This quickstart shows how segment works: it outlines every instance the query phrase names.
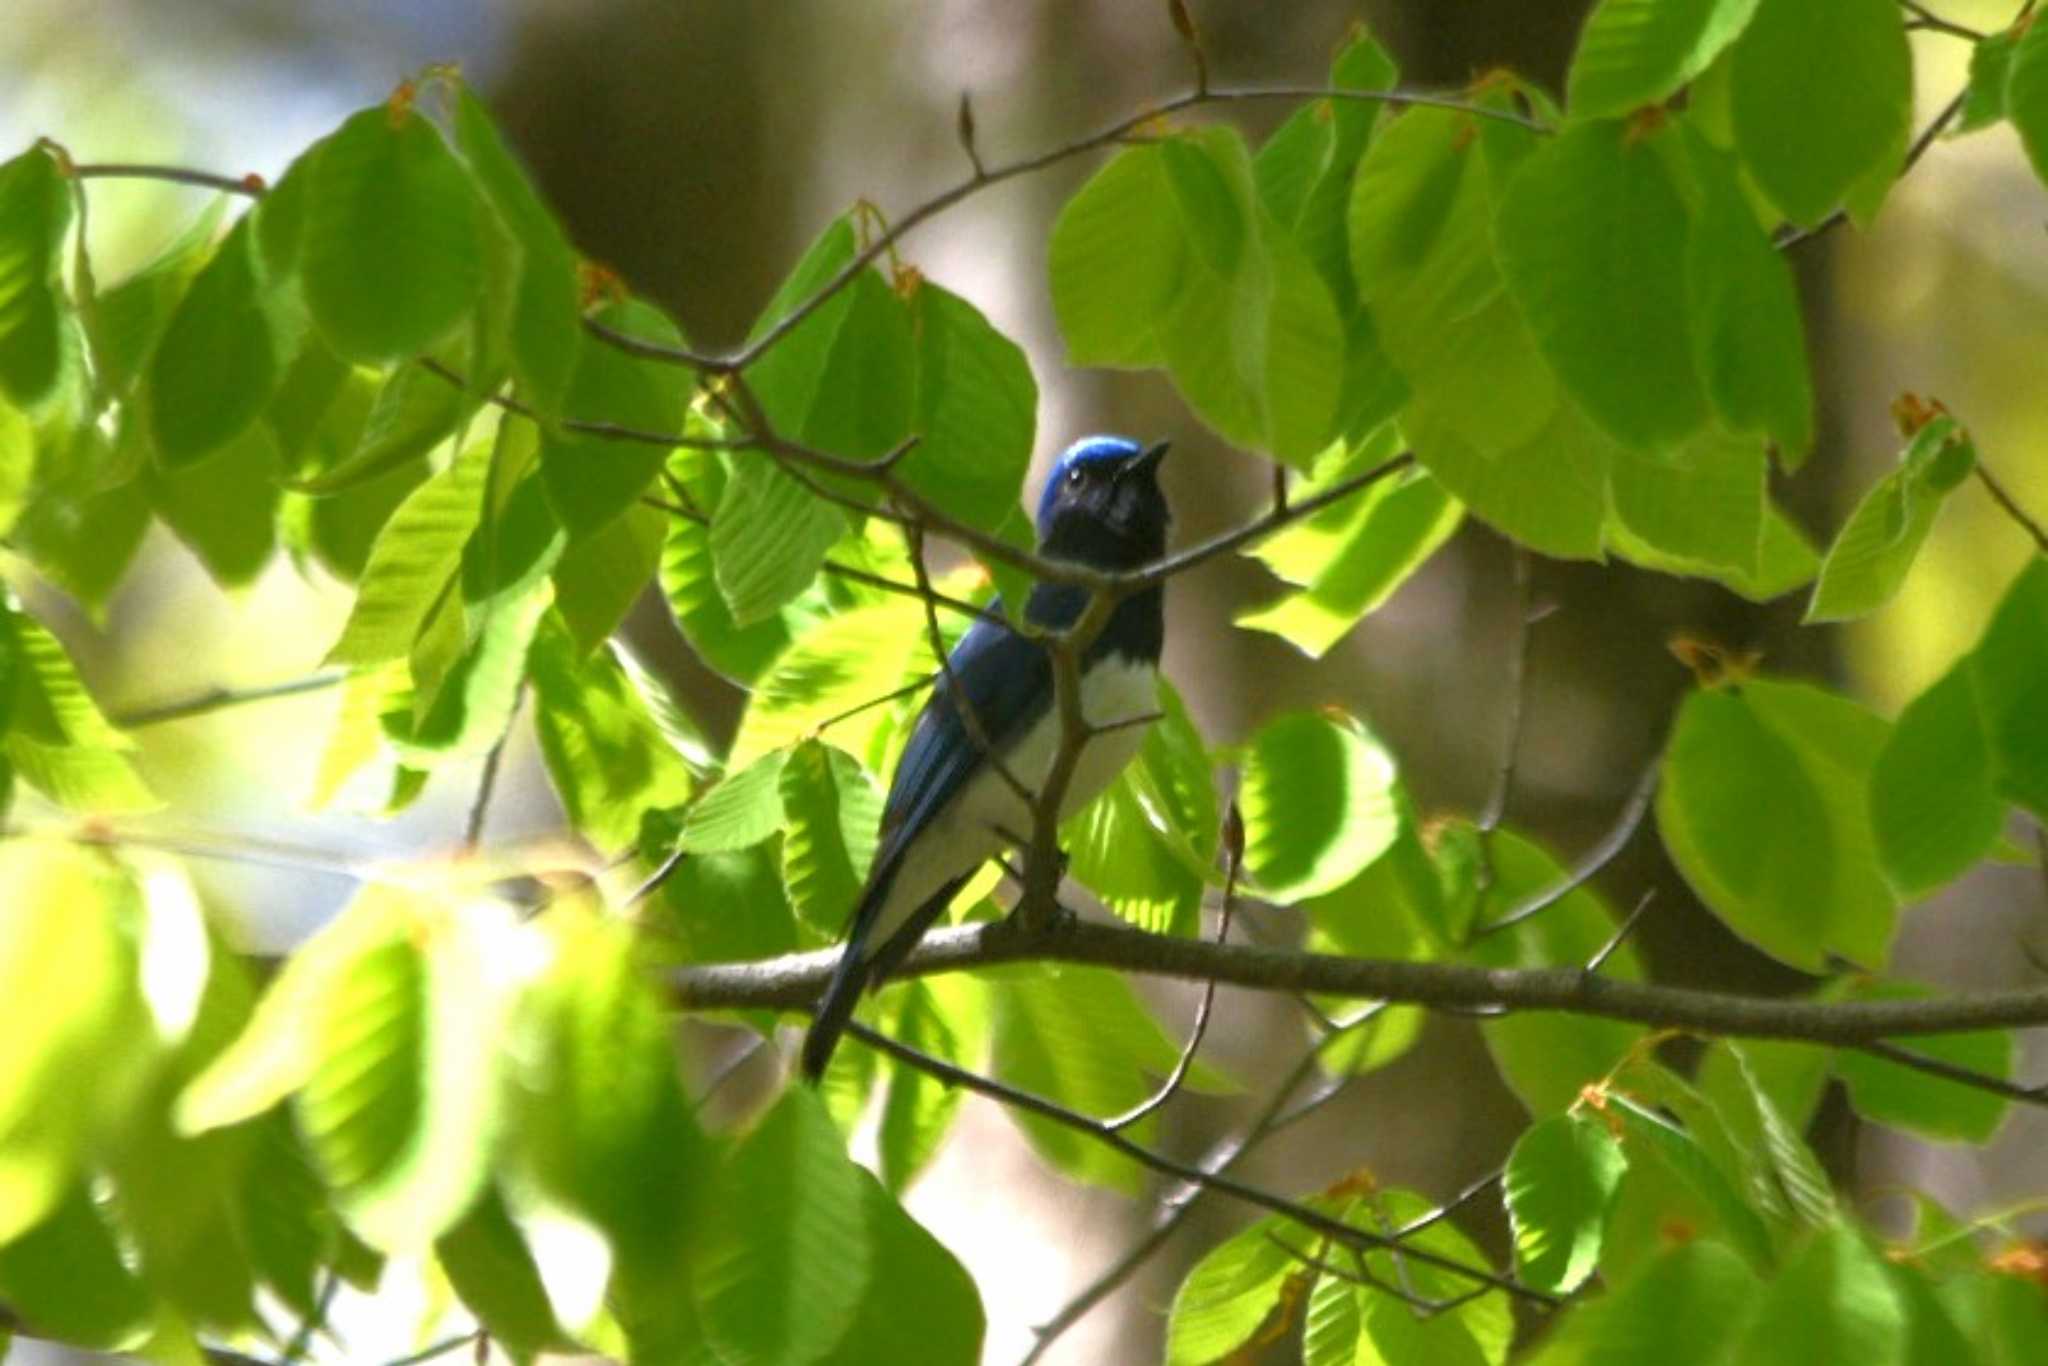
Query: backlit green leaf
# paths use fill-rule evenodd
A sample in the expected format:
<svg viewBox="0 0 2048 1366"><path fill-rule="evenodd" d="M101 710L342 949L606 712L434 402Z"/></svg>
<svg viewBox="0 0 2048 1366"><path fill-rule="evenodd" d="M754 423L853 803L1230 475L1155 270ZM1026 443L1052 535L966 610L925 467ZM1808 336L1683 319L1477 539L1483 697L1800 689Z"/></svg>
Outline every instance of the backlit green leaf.
<svg viewBox="0 0 2048 1366"><path fill-rule="evenodd" d="M1618 124L1581 125L1542 145L1524 161L1503 193L1496 228L1501 272L1542 353L1590 417L1626 446L1654 450L1684 440L1706 417L1704 395L1693 357L1692 327L1683 276L1671 266L1685 258L1688 236L1687 214L1665 158L1664 138L1634 136Z"/></svg>
<svg viewBox="0 0 2048 1366"><path fill-rule="evenodd" d="M1708 430L1676 450L1650 457L1618 452L1609 467L1609 491L1614 516L1624 529L1673 560L1714 567L1734 576L1758 575L1767 513L1766 460L1757 441Z"/></svg>
<svg viewBox="0 0 2048 1366"><path fill-rule="evenodd" d="M542 436L540 462L549 504L573 539L588 535L607 525L645 494L668 456L668 447L648 441L611 439L596 435L550 430ZM610 423L640 433L664 435L681 431L688 382L686 373L652 360L632 357L592 336L581 339L563 407L577 421ZM659 343L680 344L682 334L657 308L636 299L601 310L595 317L612 328Z"/></svg>
<svg viewBox="0 0 2048 1366"><path fill-rule="evenodd" d="M1903 1362L1906 1339L1904 1310L1881 1261L1858 1230L1843 1224L1821 1232L1764 1291L1738 1352L1740 1361L1767 1366L1888 1366Z"/></svg>
<svg viewBox="0 0 2048 1366"><path fill-rule="evenodd" d="M1253 735L1244 756L1240 799L1246 828L1245 868L1266 898L1286 903L1326 893L1344 884L1388 847L1397 832L1400 817L1394 799L1396 772L1393 757L1363 727L1349 717L1302 712L1276 717Z"/></svg>
<svg viewBox="0 0 2048 1366"><path fill-rule="evenodd" d="M1569 1293L1592 1274L1598 1261L1605 1220L1628 1162L1619 1144L1597 1116L1570 1112L1541 1119L1516 1141L1501 1182L1514 1233L1517 1263L1524 1282L1558 1293Z"/></svg>
<svg viewBox="0 0 2048 1366"><path fill-rule="evenodd" d="M1879 871L1866 794L1873 766L1890 728L1859 705L1808 685L1752 680L1735 689L1695 692L1683 705L1667 754L1657 804L1658 828L1681 871L1705 903L1743 938L1786 962L1819 972L1833 953L1874 969L1887 961L1896 915L1894 898Z"/></svg>
<svg viewBox="0 0 2048 1366"><path fill-rule="evenodd" d="M1870 790L1871 825L1886 876L1903 896L1919 896L1951 881L1987 855L2005 825L2008 806L1998 790L1994 757L1974 688L1972 660L1966 657L1904 709L1873 769Z"/></svg>
<svg viewBox="0 0 2048 1366"><path fill-rule="evenodd" d="M816 497L795 477L756 453L737 462L725 485L723 497L713 513L708 544L718 587L736 625L746 627L768 618L801 596L814 580L826 553L848 528L842 511Z"/></svg>
<svg viewBox="0 0 2048 1366"><path fill-rule="evenodd" d="M1022 349L995 329L970 302L926 280L911 295L909 313L916 344L916 396L913 425L921 440L895 470L902 481L954 515L978 526L993 527L1016 508L1034 440L1038 389Z"/></svg>
<svg viewBox="0 0 2048 1366"><path fill-rule="evenodd" d="M1273 1216L1254 1222L1211 1250L1189 1270L1175 1295L1167 1322L1166 1362L1171 1366L1204 1366L1227 1358L1261 1335L1261 1331L1279 1311L1285 1283L1291 1278L1311 1274L1278 1242L1302 1237L1291 1224Z"/></svg>
<svg viewBox="0 0 2048 1366"><path fill-rule="evenodd" d="M13 403L27 408L43 398L58 382L61 360L61 248L73 211L73 199L52 153L38 146L0 166L0 393Z"/></svg>
<svg viewBox="0 0 2048 1366"><path fill-rule="evenodd" d="M200 559L216 582L232 588L254 580L268 563L277 544L276 520L283 467L273 438L267 428L252 424L227 445L195 463L171 469L150 468L144 474L156 513Z"/></svg>
<svg viewBox="0 0 2048 1366"><path fill-rule="evenodd" d="M838 749L814 740L797 745L781 768L778 783L787 833L781 849L785 882L793 908L813 926L829 934L842 927L859 894L872 860L883 797L855 759Z"/></svg>
<svg viewBox="0 0 2048 1366"><path fill-rule="evenodd" d="M1566 92L1567 107L1575 119L1617 117L1643 106L1661 102L1699 74L1727 44L1734 40L1756 9L1757 0L1603 0L1586 19L1570 69Z"/></svg>
<svg viewBox="0 0 2048 1366"><path fill-rule="evenodd" d="M1921 429L1901 457L1898 468L1885 475L1866 493L1828 551L1805 619L1809 622L1848 620L1876 610L1897 594L1947 495L1970 474L1976 455L1968 436L1952 420L1942 416Z"/></svg>
<svg viewBox="0 0 2048 1366"><path fill-rule="evenodd" d="M1732 50L1730 95L1737 149L1759 188L1790 221L1809 227L1824 218L1867 176L1895 174L1912 113L1911 61L1900 7L1888 0L1846 0L1816 5L1803 0L1759 0L1754 18Z"/></svg>
<svg viewBox="0 0 2048 1366"><path fill-rule="evenodd" d="M1299 589L1266 606L1239 613L1236 625L1276 633L1315 659L1321 657L1361 619L1386 601L1457 529L1462 520L1463 506L1426 472L1413 471L1386 479L1289 527L1247 552ZM1390 442L1374 441L1358 447L1335 447L1318 462L1315 481L1293 495L1299 498L1368 469L1391 454Z"/></svg>
<svg viewBox="0 0 2048 1366"><path fill-rule="evenodd" d="M466 174L433 125L417 112L394 103L360 111L322 144L308 170L298 264L307 303L315 323L340 355L355 361L379 363L410 359L445 338L476 302L484 277L477 199Z"/></svg>
<svg viewBox="0 0 2048 1366"><path fill-rule="evenodd" d="M2037 19L2018 40L2011 53L2005 91L2005 111L2017 130L2038 177L2048 182L2048 32Z"/></svg>
<svg viewBox="0 0 2048 1366"><path fill-rule="evenodd" d="M1122 149L1067 202L1053 226L1047 253L1052 299L1070 364L1133 367L1162 364L1159 325L1169 313L1186 265L1183 233L1167 209L1171 194L1162 153L1154 144Z"/></svg>
<svg viewBox="0 0 2048 1366"><path fill-rule="evenodd" d="M744 849L759 843L783 828L785 819L780 780L789 755L784 751L773 751L724 777L691 807L681 833L680 846L693 853L709 853Z"/></svg>
<svg viewBox="0 0 2048 1366"><path fill-rule="evenodd" d="M714 1347L728 1359L766 1362L815 1360L829 1352L854 1325L862 1297L879 1271L893 1275L895 1268L876 1268L877 1232L868 1216L871 1184L847 1157L840 1137L813 1091L791 1086L758 1126L741 1140L718 1174L718 1196L706 1203L705 1225L696 1236L691 1279L706 1333Z"/></svg>
<svg viewBox="0 0 2048 1366"><path fill-rule="evenodd" d="M149 365L147 398L157 458L168 469L180 469L224 447L262 414L284 372L292 340L284 311L265 295L255 267L252 220L245 215L222 242L207 265L199 271L171 319Z"/></svg>
<svg viewBox="0 0 2048 1366"><path fill-rule="evenodd" d="M915 1361L933 1366L972 1366L980 1360L986 1323L977 1286L955 1256L898 1205L888 1192L863 1170L856 1168L876 1273L870 1276L852 1325L834 1349L821 1359L825 1366L881 1366L885 1363Z"/></svg>
<svg viewBox="0 0 2048 1366"><path fill-rule="evenodd" d="M1533 1366L1616 1366L1655 1359L1662 1366L1721 1366L1730 1360L1730 1339L1752 1312L1761 1288L1758 1278L1742 1259L1719 1242L1696 1238L1667 1247L1641 1271L1623 1282L1603 1298L1580 1305L1564 1316L1532 1361Z"/></svg>

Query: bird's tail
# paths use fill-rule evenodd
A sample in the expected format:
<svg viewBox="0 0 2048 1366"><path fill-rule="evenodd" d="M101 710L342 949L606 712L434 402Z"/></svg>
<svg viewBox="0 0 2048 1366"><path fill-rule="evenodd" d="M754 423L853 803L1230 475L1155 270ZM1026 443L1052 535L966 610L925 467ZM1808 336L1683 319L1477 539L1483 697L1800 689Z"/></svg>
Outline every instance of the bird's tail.
<svg viewBox="0 0 2048 1366"><path fill-rule="evenodd" d="M801 1069L806 1080L814 1085L820 1080L868 982L871 964L865 960L857 943L849 943L841 957L804 1040L801 1055Z"/></svg>

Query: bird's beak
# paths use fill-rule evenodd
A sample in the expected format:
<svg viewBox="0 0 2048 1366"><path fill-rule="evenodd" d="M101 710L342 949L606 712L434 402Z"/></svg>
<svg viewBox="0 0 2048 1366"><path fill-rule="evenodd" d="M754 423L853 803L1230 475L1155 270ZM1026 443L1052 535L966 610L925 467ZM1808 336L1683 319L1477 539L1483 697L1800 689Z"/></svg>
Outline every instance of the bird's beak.
<svg viewBox="0 0 2048 1366"><path fill-rule="evenodd" d="M1155 471L1170 449L1170 442L1162 440L1144 451L1128 463L1120 473L1124 477L1141 473L1149 474Z"/></svg>

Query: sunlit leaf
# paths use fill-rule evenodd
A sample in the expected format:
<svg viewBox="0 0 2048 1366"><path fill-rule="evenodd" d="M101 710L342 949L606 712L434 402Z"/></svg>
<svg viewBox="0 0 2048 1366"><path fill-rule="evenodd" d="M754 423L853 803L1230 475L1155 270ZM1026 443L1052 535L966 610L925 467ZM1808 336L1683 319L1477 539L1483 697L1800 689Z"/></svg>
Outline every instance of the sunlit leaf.
<svg viewBox="0 0 2048 1366"><path fill-rule="evenodd" d="M668 447L646 440L613 439L589 433L549 430L540 444L540 465L549 504L574 539L604 528L645 494L668 457ZM652 360L634 357L594 337L582 336L579 345L564 404L565 411L581 422L609 423L645 435L660 436L681 431L688 381L686 373ZM601 309L594 318L619 331L657 343L680 344L681 332L657 308L636 299Z"/></svg>
<svg viewBox="0 0 2048 1366"><path fill-rule="evenodd" d="M1948 494L1968 477L1977 456L1968 436L1952 420L1941 416L1921 429L1901 456L1898 468L1886 474L1864 495L1828 551L1805 619L1809 622L1845 621L1875 611L1897 594Z"/></svg>
<svg viewBox="0 0 2048 1366"><path fill-rule="evenodd" d="M1208 1252L1190 1269L1177 1291L1167 1319L1166 1361L1172 1366L1207 1366L1266 1336L1261 1331L1280 1313L1284 1295L1301 1293L1288 1287L1290 1279L1306 1280L1311 1273L1276 1240L1287 1234L1298 1240L1301 1236L1289 1222L1272 1215L1254 1222Z"/></svg>
<svg viewBox="0 0 2048 1366"><path fill-rule="evenodd" d="M1835 1055L1835 1071L1847 1087L1850 1102L1863 1117L1935 1141L1984 1144L1993 1137L2011 1105L2007 1098L1990 1091L1935 1076L1847 1047ZM1993 1030L1970 1033L1932 1035L1900 1041L1904 1050L2002 1081L2010 1081L2014 1062L2014 1041L2009 1031ZM1842 995L1850 1000L1901 1000L1925 998L1934 993L1906 983L1866 981L1853 984Z"/></svg>
<svg viewBox="0 0 2048 1366"><path fill-rule="evenodd" d="M1523 1281L1554 1292L1569 1293L1591 1275L1597 1265L1604 1224L1627 1162L1619 1143L1596 1116L1572 1112L1541 1119L1517 1140L1502 1177L1503 1193L1513 1227L1517 1261Z"/></svg>
<svg viewBox="0 0 2048 1366"><path fill-rule="evenodd" d="M1394 758L1357 722L1346 716L1301 712L1286 714L1265 724L1252 738L1243 759L1241 802L1246 828L1246 869L1267 898L1285 903L1325 893L1343 885L1382 852L1394 838L1399 820L1393 797Z"/></svg>
<svg viewBox="0 0 2048 1366"><path fill-rule="evenodd" d="M220 449L242 432L262 413L283 374L292 338L285 312L265 295L255 266L252 220L245 216L221 243L206 266L199 271L168 324L149 365L147 397L157 457L166 468L179 469Z"/></svg>
<svg viewBox="0 0 2048 1366"><path fill-rule="evenodd" d="M1741 30L1755 11L1757 0L1601 0L1581 29L1566 88L1566 103L1573 118L1615 117L1663 100L1700 73Z"/></svg>
<svg viewBox="0 0 2048 1366"><path fill-rule="evenodd" d="M1906 1338L1904 1309L1886 1274L1885 1265L1859 1231L1842 1224L1819 1233L1764 1292L1739 1349L1740 1360L1765 1366L1816 1366L1839 1363L1843 1366L1882 1366L1903 1361Z"/></svg>
<svg viewBox="0 0 2048 1366"><path fill-rule="evenodd" d="M874 1273L870 1275L851 1326L834 1349L820 1359L827 1366L855 1366L913 1360L933 1366L972 1366L981 1359L986 1322L977 1286L955 1256L898 1205L888 1192L863 1170L855 1168L868 1232L872 1241Z"/></svg>
<svg viewBox="0 0 2048 1366"><path fill-rule="evenodd" d="M42 148L33 148L0 166L0 392L13 403L26 407L44 397L59 380L62 301L60 283L62 242L70 223L74 203L52 153Z"/></svg>
<svg viewBox="0 0 2048 1366"><path fill-rule="evenodd" d="M2048 33L2037 20L2026 28L2011 51L2005 89L2005 113L2019 132L2021 141L2039 177L2048 182Z"/></svg>
<svg viewBox="0 0 2048 1366"><path fill-rule="evenodd" d="M1901 9L1890 0L1846 0L1817 6L1804 0L1759 0L1753 20L1732 49L1731 100L1737 148L1757 185L1787 218L1804 226L1820 222L1865 176L1895 174L1912 113L1911 63Z"/></svg>
<svg viewBox="0 0 2048 1366"><path fill-rule="evenodd" d="M482 284L482 256L475 190L435 127L417 111L395 104L361 110L322 144L308 170L298 265L312 319L341 356L373 364L409 359L443 339L474 304Z"/></svg>

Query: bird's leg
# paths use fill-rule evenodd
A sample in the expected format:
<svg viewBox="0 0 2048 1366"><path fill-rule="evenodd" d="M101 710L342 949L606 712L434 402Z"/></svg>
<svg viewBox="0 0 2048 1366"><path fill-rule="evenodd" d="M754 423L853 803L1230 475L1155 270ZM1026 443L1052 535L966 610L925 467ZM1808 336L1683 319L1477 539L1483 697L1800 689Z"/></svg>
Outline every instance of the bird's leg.
<svg viewBox="0 0 2048 1366"><path fill-rule="evenodd" d="M1025 862L1021 869L1005 857L1001 861L1005 872L1019 888L1019 896L1006 922L1021 932L1035 934L1057 929L1073 916L1073 911L1058 900L1057 889L1064 880L1070 863L1070 855L1056 843L1053 847L1056 863L1049 887L1040 888L1033 872L1033 841L999 824L990 827L998 837L1024 854Z"/></svg>

